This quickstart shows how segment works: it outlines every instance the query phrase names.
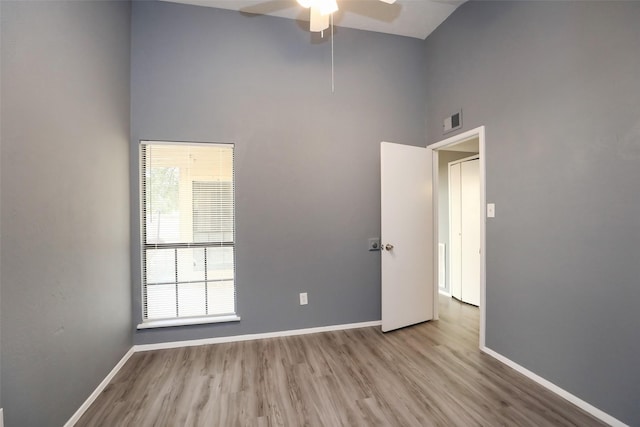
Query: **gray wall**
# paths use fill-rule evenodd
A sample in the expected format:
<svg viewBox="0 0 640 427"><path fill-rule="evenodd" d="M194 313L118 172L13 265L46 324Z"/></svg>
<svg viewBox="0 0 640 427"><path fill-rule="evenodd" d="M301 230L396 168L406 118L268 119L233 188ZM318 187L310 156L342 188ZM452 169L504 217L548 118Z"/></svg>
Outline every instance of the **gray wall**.
<svg viewBox="0 0 640 427"><path fill-rule="evenodd" d="M496 203L496 218L487 221L487 346L630 425L640 425L640 371L637 366L640 355L640 285L640 225L640 199L637 186L640 181L640 24L640 2L471 2L461 6L426 42L427 63L428 143L443 139L438 125L449 112L464 108L464 130L486 124L487 201Z"/></svg>
<svg viewBox="0 0 640 427"><path fill-rule="evenodd" d="M125 2L2 2L2 79L2 154L1 174L2 232L1 252L2 392L6 426L59 426L66 422L131 346L131 298L129 256L129 101L130 5Z"/></svg>
<svg viewBox="0 0 640 427"><path fill-rule="evenodd" d="M1 380L2 374L1 368L2 342L2 316L1 311L2 303L1 299L2 289L2 255L1 257L2 249L1 238L2 196L1 198L2 190L2 175L1 171L2 157L2 142L4 134L2 130L2 125L3 121L2 114L4 107L2 100L2 93L3 91L1 79L3 73L2 62L4 61L1 54L4 50L2 44L2 40L4 36L2 29L5 25L3 15L3 9L0 3L0 408L3 408ZM4 420L4 415L2 415L2 416Z"/></svg>
<svg viewBox="0 0 640 427"><path fill-rule="evenodd" d="M137 141L144 139L232 142L236 144L237 283L239 323L137 331L133 341L145 343L286 330L380 319L380 253L367 251L367 238L380 235L379 143L384 140L416 145L425 145L424 42L420 40L338 28L335 35L336 91L331 93L329 40L311 39L308 31L295 21L263 16L246 16L236 12L169 3L137 2L133 5L132 81L132 174L137 176ZM133 229L134 322L141 321L138 228ZM138 226L137 180L132 180L132 224ZM297 294L308 291L309 305L300 307Z"/></svg>

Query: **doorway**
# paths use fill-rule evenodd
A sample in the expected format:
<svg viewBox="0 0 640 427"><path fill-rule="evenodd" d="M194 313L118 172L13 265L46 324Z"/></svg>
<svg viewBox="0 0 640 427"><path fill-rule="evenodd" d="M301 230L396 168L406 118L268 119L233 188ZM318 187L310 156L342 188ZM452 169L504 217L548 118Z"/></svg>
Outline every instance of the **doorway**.
<svg viewBox="0 0 640 427"><path fill-rule="evenodd" d="M456 243L450 234L452 217L450 210L449 179L449 165L459 163L464 159L478 158L478 162L479 220L479 264L474 271L467 269L463 275L461 271L453 271L453 281L457 280L456 273L463 277L473 275L479 285L479 300L474 299L473 304L478 303L480 320L479 329L479 346L484 348L485 334L485 226L486 217L485 210L485 147L484 127L480 127L443 140L430 146L433 151L433 188L434 192L433 203L434 227L434 319L439 319L439 304L452 304L462 304L456 300L452 300L452 257L452 247L456 251Z"/></svg>
<svg viewBox="0 0 640 427"><path fill-rule="evenodd" d="M441 251L448 255L443 263L446 275L449 279L449 283L444 284L453 298L471 305L479 306L480 292L480 207L479 159L476 155L448 163L448 224L444 216L440 216L440 222L444 227L448 226L448 251ZM444 242L438 244L444 246Z"/></svg>

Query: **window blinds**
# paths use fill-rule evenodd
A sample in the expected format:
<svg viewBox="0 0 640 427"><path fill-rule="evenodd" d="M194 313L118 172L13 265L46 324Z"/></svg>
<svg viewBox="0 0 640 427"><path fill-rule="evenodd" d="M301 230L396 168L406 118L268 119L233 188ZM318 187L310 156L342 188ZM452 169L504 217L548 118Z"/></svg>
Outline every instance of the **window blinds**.
<svg viewBox="0 0 640 427"><path fill-rule="evenodd" d="M170 319L199 316L219 316L235 314L235 257L233 144L187 143L172 143L149 141L141 141L141 184L143 315L144 320Z"/></svg>

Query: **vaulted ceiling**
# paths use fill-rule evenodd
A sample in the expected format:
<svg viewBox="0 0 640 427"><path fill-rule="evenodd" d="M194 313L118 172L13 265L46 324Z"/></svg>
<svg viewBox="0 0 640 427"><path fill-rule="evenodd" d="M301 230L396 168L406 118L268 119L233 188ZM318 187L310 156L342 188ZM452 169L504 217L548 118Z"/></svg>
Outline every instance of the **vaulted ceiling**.
<svg viewBox="0 0 640 427"><path fill-rule="evenodd" d="M398 0L393 4L388 4L378 0L338 0L339 11L335 13L334 18L335 25L352 28L424 39L442 23L454 10L466 0ZM309 20L309 10L303 8L294 0L164 0L174 2L234 10L246 13L262 14L300 20Z"/></svg>

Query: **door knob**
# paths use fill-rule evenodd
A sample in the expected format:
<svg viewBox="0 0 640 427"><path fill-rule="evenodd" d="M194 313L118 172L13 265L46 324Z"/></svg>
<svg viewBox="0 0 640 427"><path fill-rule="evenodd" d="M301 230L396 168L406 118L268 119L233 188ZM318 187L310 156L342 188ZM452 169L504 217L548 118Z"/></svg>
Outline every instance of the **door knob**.
<svg viewBox="0 0 640 427"><path fill-rule="evenodd" d="M395 247L391 244L386 244L384 248L386 249L384 250L390 251Z"/></svg>

